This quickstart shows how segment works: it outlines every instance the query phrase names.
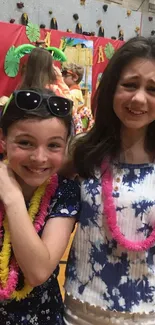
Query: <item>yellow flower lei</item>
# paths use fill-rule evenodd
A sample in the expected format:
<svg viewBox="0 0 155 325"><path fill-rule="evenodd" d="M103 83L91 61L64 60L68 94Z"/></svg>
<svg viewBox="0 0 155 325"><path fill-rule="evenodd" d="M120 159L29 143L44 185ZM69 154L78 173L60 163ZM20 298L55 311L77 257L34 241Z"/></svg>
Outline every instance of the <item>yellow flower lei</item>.
<svg viewBox="0 0 155 325"><path fill-rule="evenodd" d="M8 279L9 271L9 265L11 254L11 250L10 233L8 227L8 223L7 218L5 215L3 223L4 233L3 245L2 249L0 253L0 280L3 286L4 288L6 284ZM35 192L30 202L30 206L28 210L28 213L32 222L34 222L36 216L39 210L40 205L42 197L44 196L48 182L47 180L47 182L41 185ZM34 289L25 280L24 283L24 287L20 290L18 291L16 290L12 293L11 298L13 298L17 300L23 299Z"/></svg>

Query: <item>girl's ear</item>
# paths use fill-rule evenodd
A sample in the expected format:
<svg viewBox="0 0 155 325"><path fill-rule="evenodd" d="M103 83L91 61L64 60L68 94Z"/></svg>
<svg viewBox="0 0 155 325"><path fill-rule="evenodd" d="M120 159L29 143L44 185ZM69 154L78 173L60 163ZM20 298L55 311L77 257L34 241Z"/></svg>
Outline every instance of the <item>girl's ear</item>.
<svg viewBox="0 0 155 325"><path fill-rule="evenodd" d="M5 137L4 137L2 129L0 127L0 153L6 153L6 144Z"/></svg>
<svg viewBox="0 0 155 325"><path fill-rule="evenodd" d="M74 74L72 78L74 82L77 82L78 78L78 75L76 74Z"/></svg>

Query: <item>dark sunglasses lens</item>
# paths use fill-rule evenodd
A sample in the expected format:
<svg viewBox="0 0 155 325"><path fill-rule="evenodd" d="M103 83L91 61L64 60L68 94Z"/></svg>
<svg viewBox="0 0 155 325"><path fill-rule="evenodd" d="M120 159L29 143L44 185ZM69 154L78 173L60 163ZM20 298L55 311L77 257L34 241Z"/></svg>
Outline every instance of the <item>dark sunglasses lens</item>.
<svg viewBox="0 0 155 325"><path fill-rule="evenodd" d="M66 116L70 113L71 107L71 103L67 99L59 97L50 97L49 99L49 103L51 110L51 111L54 115L59 116L61 117Z"/></svg>
<svg viewBox="0 0 155 325"><path fill-rule="evenodd" d="M16 98L17 105L22 109L28 110L32 110L38 107L40 103L40 95L36 93L28 91L19 91L21 92L17 93Z"/></svg>
<svg viewBox="0 0 155 325"><path fill-rule="evenodd" d="M62 76L66 76L67 75L67 71L62 71Z"/></svg>

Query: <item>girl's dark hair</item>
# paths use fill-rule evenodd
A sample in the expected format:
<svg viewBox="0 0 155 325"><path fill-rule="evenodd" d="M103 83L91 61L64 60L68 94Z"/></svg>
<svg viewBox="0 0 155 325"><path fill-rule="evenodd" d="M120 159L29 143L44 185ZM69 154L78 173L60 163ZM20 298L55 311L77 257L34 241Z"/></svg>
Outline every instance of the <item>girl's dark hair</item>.
<svg viewBox="0 0 155 325"><path fill-rule="evenodd" d="M93 108L95 112L95 123L92 129L75 143L73 150L73 159L76 169L80 176L85 178L94 176L95 169L100 168L103 160L107 158L112 162L117 156L121 149L121 140L120 135L121 123L120 121L114 112L113 107L113 102L115 91L123 69L133 60L137 58L143 58L151 60L155 60L155 38L151 37L147 38L143 37L136 37L131 39L116 51L103 73L100 83L94 98ZM148 127L146 138L146 147L148 151L153 152L155 149L155 120Z"/></svg>
<svg viewBox="0 0 155 325"><path fill-rule="evenodd" d="M11 126L18 121L22 120L31 119L39 119L37 120L48 119L56 116L51 114L47 105L46 100L43 100L39 108L35 110L30 110L26 111L22 110L17 107L14 99L12 99L8 106L6 111L4 115L1 116L0 125L5 136L7 135L9 127ZM72 128L72 117L70 113L68 116L64 117L56 117L61 120L62 120L68 131L68 138L71 134ZM37 92L41 94L41 95L46 94L48 94L52 96L56 96L54 92L50 90L46 89L38 89L33 88L27 90L32 90ZM37 131L40 132L40 130Z"/></svg>
<svg viewBox="0 0 155 325"><path fill-rule="evenodd" d="M23 73L23 80L20 89L39 88L39 89L43 88L47 85L52 84L56 82L56 75L53 66L53 61L50 52L43 48L37 48L33 49L28 58L27 64L26 65L25 70Z"/></svg>

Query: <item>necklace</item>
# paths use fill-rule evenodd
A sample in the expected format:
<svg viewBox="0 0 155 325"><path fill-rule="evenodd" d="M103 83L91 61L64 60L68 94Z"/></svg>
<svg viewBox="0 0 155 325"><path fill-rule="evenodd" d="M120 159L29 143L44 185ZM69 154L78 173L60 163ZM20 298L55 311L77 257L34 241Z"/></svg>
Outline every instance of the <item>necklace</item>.
<svg viewBox="0 0 155 325"><path fill-rule="evenodd" d="M104 205L104 214L106 217L108 227L112 235L113 239L115 239L119 245L125 248L130 251L137 251L139 252L147 250L153 245L155 244L155 226L149 236L149 237L142 241L133 241L126 239L124 235L121 233L120 229L117 224L116 211L116 209L112 195L113 189L113 182L112 173L110 169L107 164L103 163L102 168L103 173L102 182L102 194ZM105 167L107 167L106 169L105 171Z"/></svg>
<svg viewBox="0 0 155 325"><path fill-rule="evenodd" d="M12 256L12 250L9 230L8 225L7 216L5 215L3 207L1 203L0 208L0 236L4 228L3 238L3 242L2 247L0 254L0 300L9 299L13 298L17 300L23 299L34 289L26 281L24 278L24 287L20 290L16 290L18 282L19 268L14 256ZM40 231L44 224L47 214L47 210L51 199L55 194L56 190L58 186L58 179L57 175L53 175L50 180L41 185L35 192L30 202L30 207L29 205L28 213L37 233Z"/></svg>

